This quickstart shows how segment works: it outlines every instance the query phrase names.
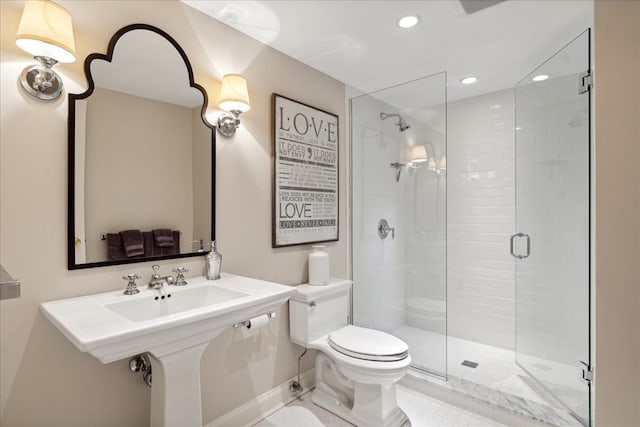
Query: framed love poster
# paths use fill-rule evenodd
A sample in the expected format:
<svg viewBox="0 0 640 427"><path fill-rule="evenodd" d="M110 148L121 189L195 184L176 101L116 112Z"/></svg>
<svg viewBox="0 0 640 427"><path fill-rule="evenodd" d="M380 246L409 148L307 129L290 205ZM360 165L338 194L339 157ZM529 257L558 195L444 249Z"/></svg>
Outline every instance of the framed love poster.
<svg viewBox="0 0 640 427"><path fill-rule="evenodd" d="M273 98L274 137L274 179L272 248L338 240L338 116L274 93Z"/></svg>

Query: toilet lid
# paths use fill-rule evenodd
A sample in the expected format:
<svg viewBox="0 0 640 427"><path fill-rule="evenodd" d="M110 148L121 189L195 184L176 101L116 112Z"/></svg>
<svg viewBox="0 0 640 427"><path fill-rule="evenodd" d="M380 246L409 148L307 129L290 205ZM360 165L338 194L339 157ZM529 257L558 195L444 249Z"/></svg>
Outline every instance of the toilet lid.
<svg viewBox="0 0 640 427"><path fill-rule="evenodd" d="M408 356L408 345L403 341L389 334L376 330L349 325L329 335L328 340L330 346L335 350L345 355L360 359L374 361L398 361L404 359Z"/></svg>

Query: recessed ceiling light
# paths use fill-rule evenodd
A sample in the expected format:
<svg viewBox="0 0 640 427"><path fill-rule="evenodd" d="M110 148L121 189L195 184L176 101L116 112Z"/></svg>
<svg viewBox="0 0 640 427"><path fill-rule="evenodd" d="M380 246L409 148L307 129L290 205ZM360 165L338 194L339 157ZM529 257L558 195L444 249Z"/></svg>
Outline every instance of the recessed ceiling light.
<svg viewBox="0 0 640 427"><path fill-rule="evenodd" d="M460 80L462 84L463 84L467 85L476 83L478 80L478 78L474 76L470 76L463 78Z"/></svg>
<svg viewBox="0 0 640 427"><path fill-rule="evenodd" d="M532 78L532 80L538 82L543 81L549 78L549 76L547 75L541 74L543 75L538 75Z"/></svg>
<svg viewBox="0 0 640 427"><path fill-rule="evenodd" d="M419 21L419 17L415 15L411 15L400 18L397 24L400 28L410 28L416 26Z"/></svg>

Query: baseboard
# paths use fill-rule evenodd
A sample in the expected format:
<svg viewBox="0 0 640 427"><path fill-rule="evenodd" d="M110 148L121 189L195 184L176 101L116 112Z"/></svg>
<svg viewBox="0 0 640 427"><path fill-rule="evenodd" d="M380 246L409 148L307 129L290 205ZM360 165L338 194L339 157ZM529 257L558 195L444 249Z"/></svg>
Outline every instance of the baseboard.
<svg viewBox="0 0 640 427"><path fill-rule="evenodd" d="M294 400L298 396L289 391L289 386L290 382L298 378L294 377L280 385L273 388L238 407L216 419L206 424L204 427L227 427L250 426L258 422ZM313 368L301 374L300 382L306 392L315 385L315 373Z"/></svg>

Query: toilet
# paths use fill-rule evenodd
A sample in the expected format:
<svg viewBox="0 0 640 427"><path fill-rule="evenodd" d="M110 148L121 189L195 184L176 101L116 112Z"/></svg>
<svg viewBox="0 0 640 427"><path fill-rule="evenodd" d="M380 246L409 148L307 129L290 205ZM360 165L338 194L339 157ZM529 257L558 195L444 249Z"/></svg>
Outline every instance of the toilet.
<svg viewBox="0 0 640 427"><path fill-rule="evenodd" d="M359 427L401 426L409 419L397 404L395 384L404 376L411 362L406 343L392 335L376 330L350 325L350 312L351 280L331 279L328 285L317 286L305 284L296 287L297 292L289 300L291 341L305 348L318 350L315 361L316 386L312 393L312 402Z"/></svg>

